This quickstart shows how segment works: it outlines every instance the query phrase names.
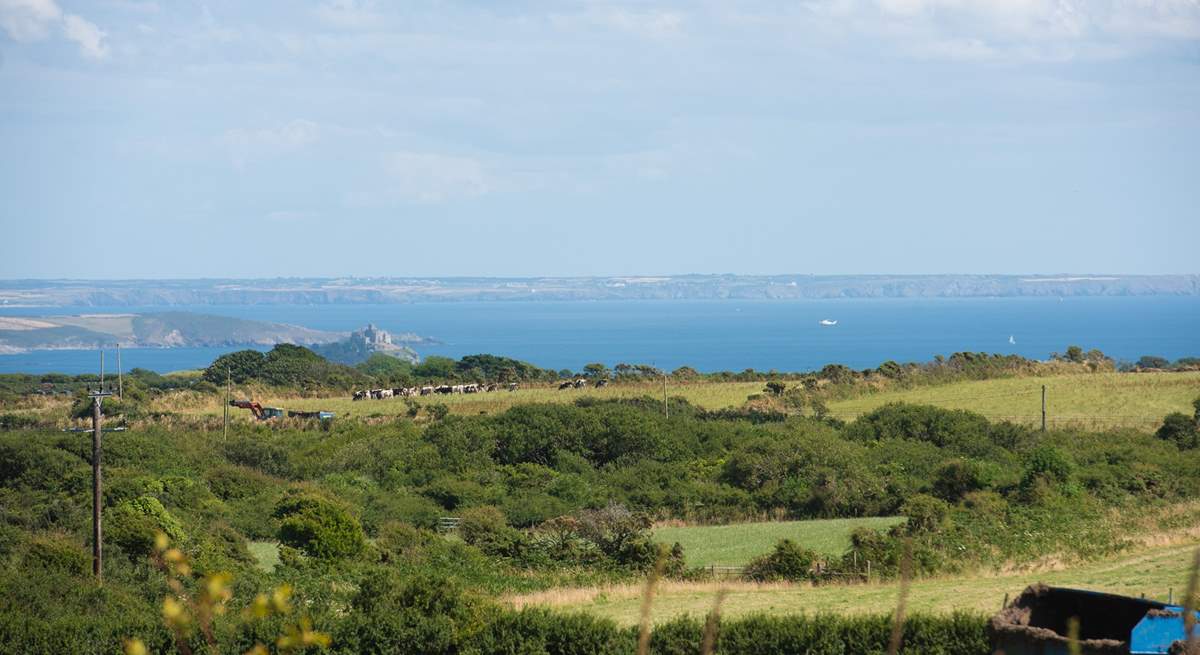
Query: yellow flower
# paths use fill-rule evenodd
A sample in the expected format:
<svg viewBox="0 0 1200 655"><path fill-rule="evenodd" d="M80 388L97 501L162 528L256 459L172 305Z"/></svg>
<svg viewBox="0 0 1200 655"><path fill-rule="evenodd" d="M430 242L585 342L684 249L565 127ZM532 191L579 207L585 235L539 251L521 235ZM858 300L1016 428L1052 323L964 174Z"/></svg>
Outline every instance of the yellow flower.
<svg viewBox="0 0 1200 655"><path fill-rule="evenodd" d="M125 655L147 655L148 651L143 641L136 638L125 640L124 647Z"/></svg>
<svg viewBox="0 0 1200 655"><path fill-rule="evenodd" d="M167 535L161 531L156 533L155 538L154 547L156 551L161 553L167 549L169 545L169 539Z"/></svg>
<svg viewBox="0 0 1200 655"><path fill-rule="evenodd" d="M247 609L247 613L255 618L263 618L269 615L271 610L271 606L270 601L266 594L260 593L253 600Z"/></svg>
<svg viewBox="0 0 1200 655"><path fill-rule="evenodd" d="M271 605L275 612L282 613L289 613L291 608L289 601L292 592L292 588L288 585L284 584L276 588L271 595Z"/></svg>
<svg viewBox="0 0 1200 655"><path fill-rule="evenodd" d="M269 655L269 652L266 647L260 644L256 644L256 645L244 653L244 655Z"/></svg>
<svg viewBox="0 0 1200 655"><path fill-rule="evenodd" d="M164 598L162 610L164 618L168 623L185 623L187 619L185 607L179 601L169 596Z"/></svg>

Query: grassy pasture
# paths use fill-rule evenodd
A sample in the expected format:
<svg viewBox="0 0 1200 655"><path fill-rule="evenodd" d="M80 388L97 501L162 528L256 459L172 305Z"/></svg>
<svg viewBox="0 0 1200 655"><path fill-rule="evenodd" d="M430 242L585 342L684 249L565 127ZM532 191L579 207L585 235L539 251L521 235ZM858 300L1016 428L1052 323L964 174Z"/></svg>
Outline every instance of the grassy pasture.
<svg viewBox="0 0 1200 655"><path fill-rule="evenodd" d="M1150 431L1157 428L1165 414L1175 411L1192 413L1191 403L1200 393L1200 372L1179 373L1104 373L1011 378L964 382L906 390L875 392L827 403L833 415L848 420L890 402L910 402L978 412L994 420L1007 420L1032 425L1040 422L1042 384L1048 387L1048 414L1051 427L1077 426L1095 429L1129 427ZM554 387L526 387L515 392L499 391L489 393L422 397L414 399L423 406L442 402L455 414L499 413L521 403L572 402L581 397L628 398L647 396L661 399L662 385L655 383L643 384L613 384L603 389L561 390ZM402 399L352 401L348 395L332 397L258 395L248 390L234 390L235 397L253 397L266 405L299 410L330 410L345 418L391 417L404 415L408 409ZM763 382L694 382L669 384L668 394L708 409L740 406L749 395L762 392ZM156 410L215 416L222 414L221 397L171 394L153 402ZM234 409L234 419L250 421L249 412Z"/></svg>
<svg viewBox="0 0 1200 655"><path fill-rule="evenodd" d="M965 610L991 614L1000 608L1006 595L1013 597L1028 585L1037 582L1131 595L1145 594L1149 598L1167 601L1169 593L1178 603L1186 587L1192 556L1200 543L1193 540L1187 543L1149 548L1106 560L1063 568L1051 566L1035 571L987 573L917 580L912 583L907 607L910 612L935 613ZM896 606L899 589L897 582L850 585L811 586L807 585L667 581L660 584L651 613L657 623L684 614L702 617L709 611L718 588L725 588L728 592L721 614L735 617L753 613L782 614L831 612L839 614L886 613ZM509 597L508 601L515 606L546 606L564 610L582 611L612 619L625 626L637 624L643 588L638 584L603 587L557 589Z"/></svg>
<svg viewBox="0 0 1200 655"><path fill-rule="evenodd" d="M883 530L903 521L900 517L861 518L747 523L708 526L660 527L653 530L654 540L670 544L677 542L683 546L688 566L743 566L755 557L768 553L780 539L789 538L801 545L827 555L839 555L850 546L849 536L854 529L860 527Z"/></svg>
<svg viewBox="0 0 1200 655"><path fill-rule="evenodd" d="M1200 393L1200 372L1180 373L1110 373L1010 378L965 382L906 390L880 392L827 403L834 415L847 420L891 402L907 402L974 411L993 419L1028 424L1040 424L1042 384L1047 387L1048 423L1053 427L1077 426L1090 428L1131 427L1149 431L1157 428L1163 416L1174 411L1193 413L1191 403Z"/></svg>
<svg viewBox="0 0 1200 655"><path fill-rule="evenodd" d="M502 390L489 393L438 395L413 398L422 406L443 403L455 414L499 413L519 404L557 402L568 403L587 396L605 399L649 396L662 398L662 384L612 384L602 389L559 390L555 387L529 387L510 392ZM277 396L253 397L266 406L275 406L298 410L323 410L336 412L341 417L399 416L406 413L407 407L402 398L354 401L347 396L314 398ZM670 384L667 392L671 397L682 397L703 408L712 409L741 405L748 395L760 392L764 386L762 382L698 383ZM182 407L169 396L155 402L158 409L196 414L220 415L222 410L220 397L195 398ZM249 413L244 410L235 410L237 416L248 419ZM252 395L235 390L234 396L240 398Z"/></svg>

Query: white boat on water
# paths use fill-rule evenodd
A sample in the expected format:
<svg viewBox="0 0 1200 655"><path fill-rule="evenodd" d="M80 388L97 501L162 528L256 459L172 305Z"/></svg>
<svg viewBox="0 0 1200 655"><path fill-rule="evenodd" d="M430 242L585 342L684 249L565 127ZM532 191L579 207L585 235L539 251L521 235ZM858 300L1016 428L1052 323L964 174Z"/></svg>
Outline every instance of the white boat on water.
<svg viewBox="0 0 1200 655"><path fill-rule="evenodd" d="M1015 345L1016 343L1014 337L1015 336L1010 335L1009 340L1008 339L1009 344Z"/></svg>
<svg viewBox="0 0 1200 655"><path fill-rule="evenodd" d="M838 320L823 319L818 323L823 326L832 326L837 325Z"/></svg>

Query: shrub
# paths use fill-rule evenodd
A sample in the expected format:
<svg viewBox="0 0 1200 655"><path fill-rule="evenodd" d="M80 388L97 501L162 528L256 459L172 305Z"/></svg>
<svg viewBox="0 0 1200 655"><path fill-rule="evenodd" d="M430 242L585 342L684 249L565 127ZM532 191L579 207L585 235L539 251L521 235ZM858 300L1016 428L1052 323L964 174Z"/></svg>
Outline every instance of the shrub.
<svg viewBox="0 0 1200 655"><path fill-rule="evenodd" d="M988 486L981 468L976 462L960 459L953 459L945 462L939 466L934 475L933 490L935 495L949 502L956 502L971 492L982 490Z"/></svg>
<svg viewBox="0 0 1200 655"><path fill-rule="evenodd" d="M904 502L901 508L901 513L907 517L905 527L908 534L935 533L940 531L946 522L949 512L949 508L946 502L938 498L924 494L916 494Z"/></svg>
<svg viewBox="0 0 1200 655"><path fill-rule="evenodd" d="M1022 490L1028 492L1036 488L1039 483L1052 487L1059 485L1064 485L1069 482L1074 471L1074 465L1068 457L1061 450L1049 445L1043 445L1036 448L1029 456L1021 482Z"/></svg>
<svg viewBox="0 0 1200 655"><path fill-rule="evenodd" d="M283 544L302 550L308 555L322 559L332 559L356 556L365 549L365 538L359 521L344 508L326 499L310 494L296 494L284 498L277 504L273 516L280 519L279 538Z"/></svg>
<svg viewBox="0 0 1200 655"><path fill-rule="evenodd" d="M1175 412L1167 415L1164 419L1163 424L1154 434L1159 438L1173 443L1181 450L1195 449L1200 446L1200 430L1195 419L1179 412ZM1198 400L1198 411L1200 411L1200 400Z"/></svg>
<svg viewBox="0 0 1200 655"><path fill-rule="evenodd" d="M461 515L459 534L465 542L478 548L487 555L514 557L519 555L524 545L523 535L506 523L504 514L494 506L482 506L465 510Z"/></svg>
<svg viewBox="0 0 1200 655"><path fill-rule="evenodd" d="M353 610L338 626L334 638L336 652L368 655L403 652L414 655L449 655L464 651L481 627L481 607L478 601L465 595L459 585L451 580L421 575L402 581L391 575L373 575L363 580L351 603Z"/></svg>
<svg viewBox="0 0 1200 655"><path fill-rule="evenodd" d="M25 554L24 565L27 567L59 572L71 575L84 575L90 570L90 557L79 544L75 543L65 535L38 535L30 539Z"/></svg>
<svg viewBox="0 0 1200 655"><path fill-rule="evenodd" d="M748 579L756 581L773 581L777 580L798 581L811 579L814 565L819 561L819 556L815 551L802 547L790 539L781 539L771 553L752 560L744 569L744 576Z"/></svg>
<svg viewBox="0 0 1200 655"><path fill-rule="evenodd" d="M130 556L140 558L152 553L156 534L160 532L164 533L177 543L186 542L186 537L182 525L177 518L168 512L156 497L144 495L131 500L123 501L107 512L106 531L106 538L118 545Z"/></svg>

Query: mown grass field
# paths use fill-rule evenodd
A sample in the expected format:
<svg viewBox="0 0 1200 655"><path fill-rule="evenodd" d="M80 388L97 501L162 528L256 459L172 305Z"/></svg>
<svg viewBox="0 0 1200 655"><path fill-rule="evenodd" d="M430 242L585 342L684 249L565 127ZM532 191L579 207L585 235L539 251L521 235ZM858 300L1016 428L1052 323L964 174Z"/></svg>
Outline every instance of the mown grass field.
<svg viewBox="0 0 1200 655"><path fill-rule="evenodd" d="M839 555L850 546L850 533L859 526L883 531L905 519L898 517L862 518L748 523L708 526L660 527L653 530L654 540L670 544L677 542L683 546L688 566L741 566L758 556L768 553L780 539L789 538L803 546L827 555Z"/></svg>
<svg viewBox="0 0 1200 655"><path fill-rule="evenodd" d="M1146 597L1166 601L1170 595L1177 603L1187 584L1192 557L1200 543L1194 540L1186 543L1144 549L1104 561L1085 563L1067 568L1029 572L991 573L919 580L912 582L907 607L909 612L935 613L963 610L991 614L1000 608L1007 594L1010 599L1035 582ZM729 592L722 606L722 615L820 613L854 614L887 612L896 606L899 593L898 582L823 586L776 584L758 585L739 582L667 582L660 584L651 613L656 623L684 614L702 617L711 609L717 589L724 588ZM624 626L637 624L643 588L639 584L579 589L559 589L510 597L509 602L516 606L546 606L564 610L577 610L612 619Z"/></svg>
<svg viewBox="0 0 1200 655"><path fill-rule="evenodd" d="M995 420L1006 420L1028 424L1039 424L1041 419L1041 386L1046 385L1048 422L1052 426L1078 426L1090 428L1131 427L1147 430L1156 429L1165 414L1176 411L1192 414L1192 401L1200 395L1200 372L1180 373L1109 373L1013 378L966 382L901 391L890 391L830 402L828 407L837 416L848 420L890 402L907 402L974 411Z"/></svg>

